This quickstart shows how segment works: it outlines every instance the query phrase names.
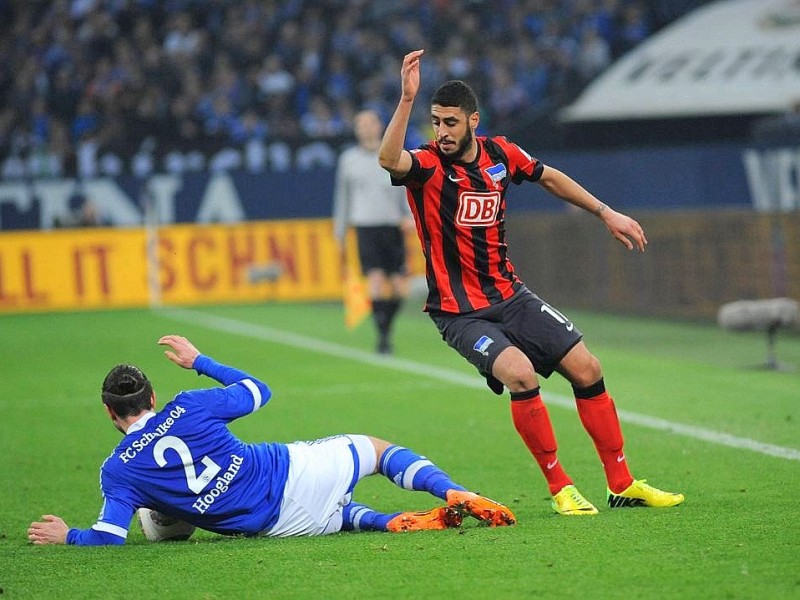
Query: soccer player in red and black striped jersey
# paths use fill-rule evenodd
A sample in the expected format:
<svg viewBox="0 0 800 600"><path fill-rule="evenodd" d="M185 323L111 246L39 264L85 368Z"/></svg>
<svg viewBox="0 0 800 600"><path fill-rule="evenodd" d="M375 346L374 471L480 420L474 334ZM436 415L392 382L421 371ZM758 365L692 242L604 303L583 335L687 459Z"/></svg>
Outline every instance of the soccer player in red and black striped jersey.
<svg viewBox="0 0 800 600"><path fill-rule="evenodd" d="M446 342L477 368L494 392L501 395L504 387L510 391L512 418L517 431L539 465L547 481L554 511L563 515L595 515L598 509L580 494L558 460L556 439L540 391L539 376L547 378L555 371L572 383L579 416L601 459L608 484L607 499L609 506L674 506L683 502L683 495L662 491L632 477L623 450L623 438L613 399L606 390L600 361L588 351L580 332L567 317L530 291L514 272L505 241L505 194L510 183L536 182L554 196L598 216L613 236L630 250L644 251L647 241L642 227L633 219L608 207L567 175L543 163L503 137L476 137L480 117L477 98L471 88L462 81L448 81L435 92L431 102L431 120L436 139L412 152L402 148L413 104L419 90L421 49L405 55L401 71L402 92L399 104L384 134L379 156L380 165L391 173L394 183L405 187L426 261L426 274L429 291L426 308Z"/></svg>

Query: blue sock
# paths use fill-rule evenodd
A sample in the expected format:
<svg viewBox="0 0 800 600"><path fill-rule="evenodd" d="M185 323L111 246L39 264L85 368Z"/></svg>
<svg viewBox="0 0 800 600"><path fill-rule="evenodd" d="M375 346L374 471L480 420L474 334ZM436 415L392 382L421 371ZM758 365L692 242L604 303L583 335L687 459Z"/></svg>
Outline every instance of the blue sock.
<svg viewBox="0 0 800 600"><path fill-rule="evenodd" d="M365 505L353 502L351 502L343 507L343 518L342 531L387 531L387 525L389 521L400 513L387 514L378 512Z"/></svg>
<svg viewBox="0 0 800 600"><path fill-rule="evenodd" d="M446 492L451 489L466 491L465 487L455 484L446 473L426 458L404 447L393 445L386 450L381 459L379 467L380 472L400 487L408 490L425 491L441 499L446 499Z"/></svg>

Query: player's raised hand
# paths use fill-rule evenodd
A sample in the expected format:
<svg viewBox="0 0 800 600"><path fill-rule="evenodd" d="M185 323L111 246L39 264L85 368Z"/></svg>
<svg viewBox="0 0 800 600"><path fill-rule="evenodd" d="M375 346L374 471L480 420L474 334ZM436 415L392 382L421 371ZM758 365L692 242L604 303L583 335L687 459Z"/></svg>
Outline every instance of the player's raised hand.
<svg viewBox="0 0 800 600"><path fill-rule="evenodd" d="M420 87L420 59L425 50L421 49L410 52L404 56L401 72L402 92L402 98L409 101L415 99Z"/></svg>
<svg viewBox="0 0 800 600"><path fill-rule="evenodd" d="M169 346L172 350L165 350L166 357L171 361L186 369L191 369L195 360L200 353L194 345L186 337L175 335L167 335L162 337L158 340L158 344Z"/></svg>
<svg viewBox="0 0 800 600"><path fill-rule="evenodd" d="M54 515L43 515L41 522L32 522L27 532L29 541L36 545L57 544L65 544L67 535L69 528L61 518Z"/></svg>

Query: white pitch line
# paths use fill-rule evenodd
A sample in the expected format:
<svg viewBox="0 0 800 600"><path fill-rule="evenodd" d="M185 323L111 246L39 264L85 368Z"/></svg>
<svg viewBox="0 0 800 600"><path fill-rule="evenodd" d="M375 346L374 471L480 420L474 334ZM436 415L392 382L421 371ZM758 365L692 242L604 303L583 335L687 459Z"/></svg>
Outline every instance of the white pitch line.
<svg viewBox="0 0 800 600"><path fill-rule="evenodd" d="M157 314L182 322L228 333L281 344L304 350L330 355L380 367L409 373L417 376L421 375L458 385L479 389L485 389L484 380L457 371L435 367L407 359L380 355L312 337L228 318L216 316L200 311L176 307L157 309ZM743 449L766 455L789 460L800 461L800 450L769 444L700 427L678 423L629 411L618 410L619 417L622 422L671 433L737 449ZM562 395L547 393L547 404L575 410L574 399Z"/></svg>

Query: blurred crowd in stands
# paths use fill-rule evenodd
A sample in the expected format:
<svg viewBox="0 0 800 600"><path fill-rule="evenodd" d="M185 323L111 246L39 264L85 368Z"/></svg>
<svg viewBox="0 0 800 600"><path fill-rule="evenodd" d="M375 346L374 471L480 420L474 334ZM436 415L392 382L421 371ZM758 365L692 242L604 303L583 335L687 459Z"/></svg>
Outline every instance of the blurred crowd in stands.
<svg viewBox="0 0 800 600"><path fill-rule="evenodd" d="M278 170L332 166L342 145L347 143L353 114L361 108L372 107L388 119L399 97L399 70L402 56L411 49L426 48L421 98L429 97L434 88L447 79L467 79L479 93L484 129L511 135L527 115L550 111L571 101L587 83L619 56L642 41L661 24L651 2L631 0L0 0L0 177L95 176L227 169ZM428 106L420 101L407 142L413 147L428 140Z"/></svg>

